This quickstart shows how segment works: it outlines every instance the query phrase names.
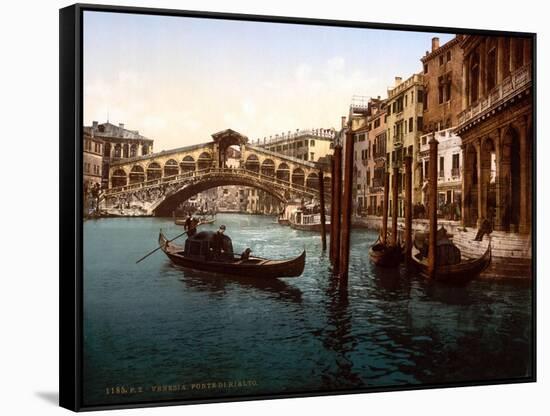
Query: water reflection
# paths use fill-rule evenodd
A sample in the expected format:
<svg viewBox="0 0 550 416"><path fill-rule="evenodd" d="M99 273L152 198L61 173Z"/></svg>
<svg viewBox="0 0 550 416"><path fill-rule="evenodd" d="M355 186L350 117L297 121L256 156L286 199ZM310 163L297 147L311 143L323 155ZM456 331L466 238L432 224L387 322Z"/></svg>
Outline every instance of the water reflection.
<svg viewBox="0 0 550 416"><path fill-rule="evenodd" d="M348 284L346 280L340 279L337 276L331 275L326 292L326 298L327 322L324 331L320 334L323 344L326 349L334 352L334 362L326 364L322 371L322 387L328 389L344 389L362 386L363 382L360 376L353 370L354 364L349 354L353 352L356 346L356 341L352 334L352 314L349 308L349 301Z"/></svg>
<svg viewBox="0 0 550 416"><path fill-rule="evenodd" d="M224 275L218 275L206 272L188 269L167 262L166 268L181 274L179 280L184 283L186 287L218 295L224 295L228 293L232 287L236 285L244 289L269 293L271 299L279 300L284 302L289 301L295 303L302 303L302 293L300 289L292 286L280 279L265 279L254 277L248 277Z"/></svg>

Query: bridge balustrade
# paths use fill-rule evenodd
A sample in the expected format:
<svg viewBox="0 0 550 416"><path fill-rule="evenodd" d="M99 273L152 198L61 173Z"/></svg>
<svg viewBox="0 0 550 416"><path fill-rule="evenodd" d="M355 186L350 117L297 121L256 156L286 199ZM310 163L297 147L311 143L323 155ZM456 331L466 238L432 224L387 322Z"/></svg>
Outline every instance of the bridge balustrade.
<svg viewBox="0 0 550 416"><path fill-rule="evenodd" d="M203 178L210 175L222 175L229 174L240 175L255 179L259 178L263 180L287 189L310 193L318 193L317 187L312 187L289 181L273 176L264 174L260 172L250 170L243 168L215 168L211 167L193 171L187 172L176 175L141 182L119 187L108 189L105 193L106 196L113 195L120 193L153 187L163 184L170 184L194 178Z"/></svg>

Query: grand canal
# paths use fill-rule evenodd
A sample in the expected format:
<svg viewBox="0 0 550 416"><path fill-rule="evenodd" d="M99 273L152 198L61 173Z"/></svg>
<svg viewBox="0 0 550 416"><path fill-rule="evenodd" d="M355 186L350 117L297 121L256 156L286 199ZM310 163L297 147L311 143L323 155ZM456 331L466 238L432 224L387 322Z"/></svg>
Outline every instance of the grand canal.
<svg viewBox="0 0 550 416"><path fill-rule="evenodd" d="M399 270L375 270L369 262L367 252L377 235L373 231L353 230L352 237L351 267L348 290L338 290L331 277L328 257L321 253L320 236L277 225L273 217L219 213L216 224L202 227L213 230L223 222L237 252L250 246L256 255L274 258L293 257L306 247L307 259L304 274L298 278L269 281L216 277L184 270L172 265L160 250L137 265L136 260L155 246L160 227L171 237L183 231L167 218L124 218L91 220L84 223L84 399L87 404L119 403L163 399L178 399L297 392L487 380L529 376L531 369L531 282L474 281L462 288L430 283ZM157 392L155 386L181 386L173 391ZM244 381L245 387L229 387L228 383ZM124 387L128 393L116 395L116 387ZM208 383L226 383L225 387L213 387Z"/></svg>

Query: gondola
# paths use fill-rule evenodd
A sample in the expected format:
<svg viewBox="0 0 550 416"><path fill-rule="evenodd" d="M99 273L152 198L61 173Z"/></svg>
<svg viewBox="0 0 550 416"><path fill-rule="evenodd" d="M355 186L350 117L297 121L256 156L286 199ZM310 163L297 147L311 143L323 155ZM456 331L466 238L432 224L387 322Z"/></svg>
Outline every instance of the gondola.
<svg viewBox="0 0 550 416"><path fill-rule="evenodd" d="M198 223L199 225L210 224L214 223L216 221L216 217L214 216L211 218L198 218L199 222ZM186 226L185 225L186 221L186 217L176 217L174 221L176 225Z"/></svg>
<svg viewBox="0 0 550 416"><path fill-rule="evenodd" d="M379 236L375 243L369 248L369 256L371 260L376 266L387 267L394 267L398 266L402 259L403 255L403 248L399 241L397 245L390 245L382 243Z"/></svg>
<svg viewBox="0 0 550 416"><path fill-rule="evenodd" d="M451 283L461 283L466 282L475 278L484 270L488 267L491 262L491 242L489 242L487 249L481 257L474 259L470 259L462 260L455 264L440 265L436 263L436 267L434 279L440 281ZM427 259L422 256L417 256L419 253L417 251L416 255L412 255L412 263L417 269L423 277L429 277ZM422 257L422 259L417 258Z"/></svg>
<svg viewBox="0 0 550 416"><path fill-rule="evenodd" d="M286 277L300 277L304 270L306 254L305 250L297 257L292 259L274 260L248 255L249 256L238 255L233 252L231 239L227 236L223 235L223 253L215 254L213 250L215 231L202 231L186 239L184 247L168 242L161 229L159 236L159 245L162 250L173 263L190 269L234 276L249 277L264 279Z"/></svg>

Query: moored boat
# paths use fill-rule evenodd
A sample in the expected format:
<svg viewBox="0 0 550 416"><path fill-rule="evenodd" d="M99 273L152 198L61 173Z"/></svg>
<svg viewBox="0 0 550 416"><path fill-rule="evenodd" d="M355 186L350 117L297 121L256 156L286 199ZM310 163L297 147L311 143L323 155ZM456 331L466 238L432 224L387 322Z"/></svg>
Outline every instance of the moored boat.
<svg viewBox="0 0 550 416"><path fill-rule="evenodd" d="M454 264L438 264L436 255L436 266L434 280L443 281L451 283L459 283L466 282L475 278L488 267L491 262L491 243L489 242L486 250L482 256L478 258L461 259L460 261ZM429 277L427 258L419 259L417 255L412 255L412 263L417 269L423 277Z"/></svg>
<svg viewBox="0 0 550 416"><path fill-rule="evenodd" d="M159 234L159 244L162 250L173 263L190 269L235 276L252 277L260 279L286 277L299 277L304 271L306 254L305 250L297 257L290 259L273 260L250 255L246 251L240 255L233 252L231 239L224 235L222 242L223 249L218 252L214 251L215 241L214 231L202 231L186 239L185 246L177 245L168 241L161 230Z"/></svg>
<svg viewBox="0 0 550 416"><path fill-rule="evenodd" d="M197 224L202 225L215 223L216 219L215 215L209 218L207 217L201 217L197 218ZM177 225L185 226L186 221L186 217L175 217L174 222Z"/></svg>
<svg viewBox="0 0 550 416"><path fill-rule="evenodd" d="M387 267L394 267L398 266L402 259L403 255L403 248L399 242L397 245L391 245L381 242L380 236L375 243L369 248L369 256L371 260L376 266Z"/></svg>
<svg viewBox="0 0 550 416"><path fill-rule="evenodd" d="M298 230L307 231L321 232L322 227L321 220L321 214L319 213L308 214L300 209L296 209L290 216L289 223L290 227ZM325 228L326 232L330 232L330 221L327 215L325 223Z"/></svg>

